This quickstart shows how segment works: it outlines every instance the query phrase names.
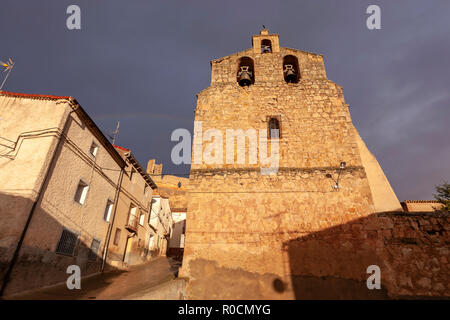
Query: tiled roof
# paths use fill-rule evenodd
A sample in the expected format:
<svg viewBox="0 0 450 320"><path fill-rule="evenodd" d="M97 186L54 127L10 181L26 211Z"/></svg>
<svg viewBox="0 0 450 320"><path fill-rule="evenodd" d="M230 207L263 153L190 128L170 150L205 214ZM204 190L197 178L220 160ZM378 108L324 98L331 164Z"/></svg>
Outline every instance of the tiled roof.
<svg viewBox="0 0 450 320"><path fill-rule="evenodd" d="M113 145L115 148L128 152L131 150L129 149L128 149L115 145Z"/></svg>
<svg viewBox="0 0 450 320"><path fill-rule="evenodd" d="M15 97L19 97L35 99L48 100L62 100L60 99L69 100L75 100L73 97L69 96L60 96L50 95L32 94L28 94L15 92L1 91L0 90L0 94L3 95Z"/></svg>
<svg viewBox="0 0 450 320"><path fill-rule="evenodd" d="M407 203L438 203L438 201L434 200L405 200L402 202Z"/></svg>

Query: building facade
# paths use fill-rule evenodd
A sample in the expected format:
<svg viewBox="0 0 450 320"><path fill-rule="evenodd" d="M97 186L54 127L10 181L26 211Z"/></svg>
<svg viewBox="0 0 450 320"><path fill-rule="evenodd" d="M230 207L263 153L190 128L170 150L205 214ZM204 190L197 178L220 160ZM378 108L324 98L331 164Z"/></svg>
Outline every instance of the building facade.
<svg viewBox="0 0 450 320"><path fill-rule="evenodd" d="M186 219L187 203L187 192L189 189L189 179L185 177L180 177L172 175L162 175L162 164L156 164L155 158L148 161L147 172L158 185L158 193L169 200L173 223L173 231L168 244L167 256L181 260L183 256Z"/></svg>
<svg viewBox="0 0 450 320"><path fill-rule="evenodd" d="M107 260L109 265L116 267L125 267L142 263L149 260L152 256L149 250L149 243L155 232L148 223L153 193L157 186L134 157L129 149L115 146L116 150L120 154L127 164L122 181L117 205L117 209L113 217L111 238L108 248Z"/></svg>
<svg viewBox="0 0 450 320"><path fill-rule="evenodd" d="M149 249L154 256L166 256L168 245L169 239L171 238L173 230L173 220L169 202L169 199L164 197L160 195L154 195L152 201L151 210L151 214L148 222L154 232L152 236L149 241Z"/></svg>
<svg viewBox="0 0 450 320"><path fill-rule="evenodd" d="M115 203L122 170L126 164L76 100L70 97L63 97L0 92L0 199L0 272L3 296L67 281L67 266L79 265L82 277L101 272L102 254L110 225L104 218L104 213L112 210Z"/></svg>

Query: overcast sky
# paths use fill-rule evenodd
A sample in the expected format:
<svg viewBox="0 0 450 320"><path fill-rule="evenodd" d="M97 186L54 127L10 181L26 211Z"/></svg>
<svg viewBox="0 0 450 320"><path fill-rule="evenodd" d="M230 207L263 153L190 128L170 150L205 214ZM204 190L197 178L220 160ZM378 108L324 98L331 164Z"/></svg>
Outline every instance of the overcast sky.
<svg viewBox="0 0 450 320"><path fill-rule="evenodd" d="M363 0L231 1L198 1L98 0L94 1L38 0L2 0L0 8L0 61L12 56L16 65L4 89L8 91L42 94L67 95L75 97L104 132L112 131L119 119L121 123L117 144L131 149L143 167L151 157L164 164L164 174L188 173L188 168L172 165L169 154L174 144L170 140L170 133L177 128L193 129L195 94L207 87L210 80L210 61L251 47L251 36L258 33L263 23L271 32L280 34L280 45L323 54L328 77L342 86L355 125L368 147L377 158L400 200L411 199L431 199L436 185L450 178L450 0L367 1ZM366 26L366 9L371 3L381 6L381 30L368 30ZM81 30L68 30L66 26L66 9L72 3L81 7Z"/></svg>

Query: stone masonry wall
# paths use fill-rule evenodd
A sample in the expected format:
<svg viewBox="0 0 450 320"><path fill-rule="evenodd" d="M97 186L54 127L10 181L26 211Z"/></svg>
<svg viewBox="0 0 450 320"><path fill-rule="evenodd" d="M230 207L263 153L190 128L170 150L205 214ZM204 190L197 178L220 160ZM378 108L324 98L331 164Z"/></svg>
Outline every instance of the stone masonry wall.
<svg viewBox="0 0 450 320"><path fill-rule="evenodd" d="M363 169L359 168L349 168L341 177L342 191L334 191L329 179L325 176L328 172L335 175L337 170L333 168L322 168L318 169L281 169L277 176L261 176L258 170L226 170L219 173L194 172L189 196L186 244L185 249L184 271L190 272L190 298L213 298L215 293L217 298L237 298L236 294L241 294L240 298L292 298L292 287L287 288L285 293L281 297L271 289L271 281L280 280L287 285L290 281L289 260L287 252L283 250L283 243L301 236L320 231L331 226L345 223L350 220L365 216L370 210L370 192ZM222 293L214 292L212 296L204 296L205 290L222 279L223 268L233 269L236 277L249 272L255 280L249 283L250 287L262 280L269 281L268 288L263 295L259 289L254 292L241 288L238 292L221 290ZM199 258L217 263L217 266L209 268L212 278L210 283L204 283L205 271L195 275L198 271ZM222 296L227 293L234 296Z"/></svg>
<svg viewBox="0 0 450 320"><path fill-rule="evenodd" d="M357 219L344 224L286 242L283 247L288 251L291 276L296 298L340 298L344 297L355 298L367 298L368 291L365 282L369 275L366 272L368 265L379 265L381 272L381 285L386 294L385 298L438 297L450 297L449 272L450 215L425 213L409 214L394 212L390 213L377 213L364 218ZM305 289L305 283L311 284L313 282L316 288L313 294ZM359 284L360 291L354 286L347 286L352 280ZM337 284L331 279L340 279L341 283ZM317 288L321 288L324 292L317 292ZM321 284L317 279L324 279Z"/></svg>

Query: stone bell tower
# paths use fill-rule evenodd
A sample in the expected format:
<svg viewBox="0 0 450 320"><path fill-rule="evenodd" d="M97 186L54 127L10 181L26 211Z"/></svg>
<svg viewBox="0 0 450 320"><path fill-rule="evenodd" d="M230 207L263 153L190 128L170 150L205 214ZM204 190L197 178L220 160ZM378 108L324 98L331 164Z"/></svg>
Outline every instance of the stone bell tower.
<svg viewBox="0 0 450 320"><path fill-rule="evenodd" d="M194 128L193 159L191 167L184 262L179 276L189 277L187 293L190 298L213 299L280 299L293 298L291 278L295 272L291 267L294 262L287 254L286 243L376 212L402 210L400 205L379 164L367 148L354 127L341 87L327 78L322 55L279 46L279 36L264 30L252 37L252 48L211 61L211 85L198 94ZM299 273L312 274L319 266L304 267ZM268 156L272 151L274 156L270 164L261 160ZM265 172L261 169L269 166L274 170ZM236 134L230 138L230 130Z"/></svg>

